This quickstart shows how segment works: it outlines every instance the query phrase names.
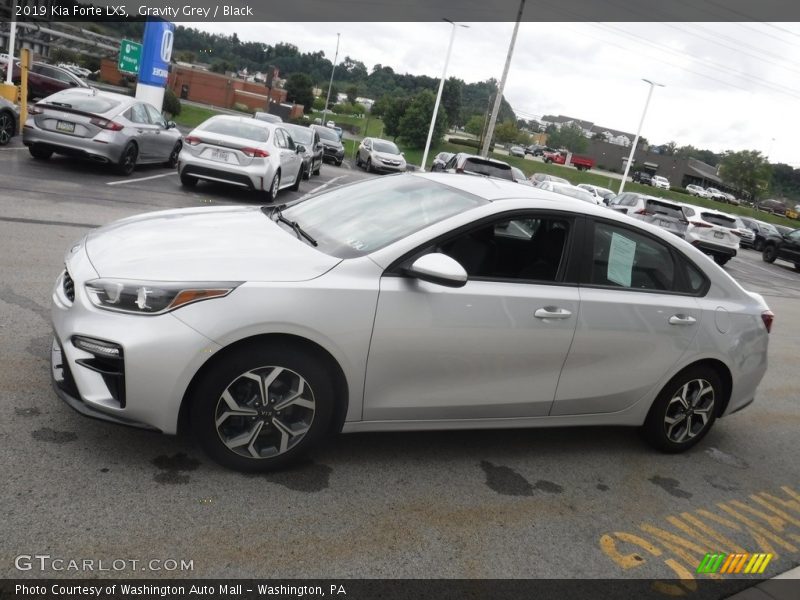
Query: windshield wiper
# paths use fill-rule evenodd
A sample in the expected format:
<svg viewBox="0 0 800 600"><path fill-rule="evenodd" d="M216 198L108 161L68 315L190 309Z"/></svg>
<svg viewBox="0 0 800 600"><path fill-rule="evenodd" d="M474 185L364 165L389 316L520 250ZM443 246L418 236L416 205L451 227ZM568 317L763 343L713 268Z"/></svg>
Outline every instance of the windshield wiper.
<svg viewBox="0 0 800 600"><path fill-rule="evenodd" d="M291 221L283 216L281 208L286 205L280 205L272 207L262 207L262 211L266 213L268 209L269 211L268 215L271 219L275 214L277 216L276 220L287 225L292 229L299 239L302 237L306 239L312 246L317 247L318 243L313 237L304 230L301 227L296 221Z"/></svg>

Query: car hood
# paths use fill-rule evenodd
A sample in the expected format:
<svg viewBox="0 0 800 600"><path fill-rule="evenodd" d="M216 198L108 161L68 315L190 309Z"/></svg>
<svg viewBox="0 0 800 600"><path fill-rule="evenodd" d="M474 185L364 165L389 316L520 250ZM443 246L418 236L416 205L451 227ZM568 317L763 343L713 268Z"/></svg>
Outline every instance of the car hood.
<svg viewBox="0 0 800 600"><path fill-rule="evenodd" d="M216 207L210 208L169 210L145 214L112 223L89 234L86 239L86 253L99 276L150 281L303 281L320 276L339 263L341 259L324 254L297 238L293 232L274 222L257 207Z"/></svg>
<svg viewBox="0 0 800 600"><path fill-rule="evenodd" d="M323 145L329 147L339 149L344 147L342 146L341 142L337 142L330 140L323 139L322 142Z"/></svg>
<svg viewBox="0 0 800 600"><path fill-rule="evenodd" d="M383 152L375 151L374 154L377 157L381 159L388 160L403 161L405 160L403 156L399 154L395 154Z"/></svg>

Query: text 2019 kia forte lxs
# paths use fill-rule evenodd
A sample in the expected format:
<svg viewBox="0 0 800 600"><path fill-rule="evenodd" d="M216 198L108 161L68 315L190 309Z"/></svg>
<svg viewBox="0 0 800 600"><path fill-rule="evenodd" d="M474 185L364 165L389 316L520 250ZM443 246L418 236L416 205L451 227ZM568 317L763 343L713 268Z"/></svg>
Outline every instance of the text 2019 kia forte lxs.
<svg viewBox="0 0 800 600"><path fill-rule="evenodd" d="M135 216L94 231L70 249L54 290L52 370L58 394L75 409L93 417L175 433L183 422L190 424L207 452L220 463L241 470L266 470L286 464L333 432L391 430L598 425L641 426L652 445L669 452L685 450L701 439L717 419L750 404L767 367L767 345L772 316L762 297L746 291L702 253L669 232L598 207L511 182L443 174L402 174L341 187L291 206L182 209Z"/></svg>

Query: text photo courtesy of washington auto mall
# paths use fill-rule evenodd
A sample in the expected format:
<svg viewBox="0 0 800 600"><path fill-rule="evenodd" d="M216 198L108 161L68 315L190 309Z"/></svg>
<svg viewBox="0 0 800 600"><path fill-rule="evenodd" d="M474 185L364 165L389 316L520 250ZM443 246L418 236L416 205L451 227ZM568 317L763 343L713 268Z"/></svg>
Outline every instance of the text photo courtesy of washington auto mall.
<svg viewBox="0 0 800 600"><path fill-rule="evenodd" d="M800 5L793 1L521 0L138 0L0 0L0 599L262 598L636 600L797 600L800 593L800 120Z"/></svg>

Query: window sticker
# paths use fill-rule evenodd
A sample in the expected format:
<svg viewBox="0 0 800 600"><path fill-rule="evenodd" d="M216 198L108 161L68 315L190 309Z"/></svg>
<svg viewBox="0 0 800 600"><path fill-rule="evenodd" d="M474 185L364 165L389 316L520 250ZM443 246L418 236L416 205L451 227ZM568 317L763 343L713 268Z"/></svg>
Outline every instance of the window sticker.
<svg viewBox="0 0 800 600"><path fill-rule="evenodd" d="M607 271L607 279L624 287L630 287L633 263L637 244L624 236L613 232L610 246Z"/></svg>

